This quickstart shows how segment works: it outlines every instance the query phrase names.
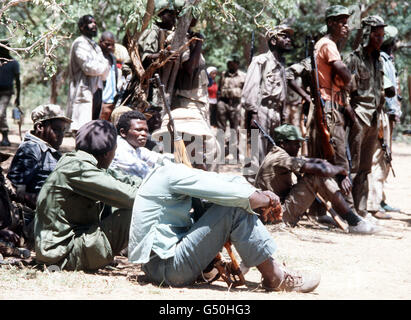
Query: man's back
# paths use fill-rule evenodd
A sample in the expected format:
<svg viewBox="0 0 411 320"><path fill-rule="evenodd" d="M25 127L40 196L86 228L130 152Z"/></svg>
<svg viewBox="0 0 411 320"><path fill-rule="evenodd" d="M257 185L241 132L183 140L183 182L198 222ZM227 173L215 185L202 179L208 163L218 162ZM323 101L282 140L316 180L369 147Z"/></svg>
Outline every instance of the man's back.
<svg viewBox="0 0 411 320"><path fill-rule="evenodd" d="M2 65L0 67L0 91L7 90L12 90L13 88L13 82L15 77L19 75L20 71L19 70L19 64L16 60L12 60L7 62L1 61Z"/></svg>
<svg viewBox="0 0 411 320"><path fill-rule="evenodd" d="M75 236L99 221L104 204L119 208L131 208L140 180L139 178L127 177L116 171L99 169L97 165L97 160L91 155L83 151L78 151L65 154L58 163L55 169L46 181L38 196L35 224L36 250L37 258L42 261L52 263L61 259L71 248L67 248L67 243Z"/></svg>

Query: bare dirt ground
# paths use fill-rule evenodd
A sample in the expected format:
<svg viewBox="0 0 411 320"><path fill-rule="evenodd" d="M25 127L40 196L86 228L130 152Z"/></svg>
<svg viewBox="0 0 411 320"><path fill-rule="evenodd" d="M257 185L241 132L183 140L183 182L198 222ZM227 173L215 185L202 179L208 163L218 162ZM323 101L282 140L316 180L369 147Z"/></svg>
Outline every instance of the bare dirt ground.
<svg viewBox="0 0 411 320"><path fill-rule="evenodd" d="M267 226L278 246L275 259L286 264L290 269L320 272L322 278L319 287L311 294L284 293L266 293L260 286L260 276L256 268L252 268L246 275L247 285L229 290L224 282L218 281L210 285L204 284L183 288L158 287L149 283L138 266L128 264L126 258L119 258L117 267L106 268L96 273L72 272L49 272L41 266L23 266L0 265L0 300L17 299L86 299L143 300L230 300L335 299L352 299L356 300L369 299L411 299L411 250L410 246L411 232L411 146L404 143L393 143L393 164L397 177L390 175L386 189L389 204L401 208L402 212L392 214L393 220L381 222L382 233L369 236L346 234L337 229L318 224L307 219L303 220L300 227L292 229L282 229L277 226ZM20 141L15 129L11 137L12 147L0 150L14 152ZM67 151L73 149L74 143L73 138L65 138L62 150ZM10 160L1 165L6 170Z"/></svg>

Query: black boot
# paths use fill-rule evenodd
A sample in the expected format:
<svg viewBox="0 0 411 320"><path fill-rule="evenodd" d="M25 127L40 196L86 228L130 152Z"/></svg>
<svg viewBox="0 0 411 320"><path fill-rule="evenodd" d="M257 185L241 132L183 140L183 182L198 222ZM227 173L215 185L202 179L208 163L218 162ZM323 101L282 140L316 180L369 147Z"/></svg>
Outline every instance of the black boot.
<svg viewBox="0 0 411 320"><path fill-rule="evenodd" d="M9 146L11 145L8 139L8 131L2 131L3 138L1 142L0 141L0 146Z"/></svg>

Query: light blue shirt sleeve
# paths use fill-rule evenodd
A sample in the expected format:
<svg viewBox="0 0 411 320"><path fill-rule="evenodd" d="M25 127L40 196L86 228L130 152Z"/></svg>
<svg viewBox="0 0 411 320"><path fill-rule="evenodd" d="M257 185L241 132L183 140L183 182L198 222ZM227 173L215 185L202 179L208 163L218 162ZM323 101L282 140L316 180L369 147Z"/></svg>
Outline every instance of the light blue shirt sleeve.
<svg viewBox="0 0 411 320"><path fill-rule="evenodd" d="M166 259L174 255L176 243L186 234L192 224L190 210L192 206L192 197L203 199L222 206L242 208L252 214L256 213L251 209L249 198L257 189L240 176L225 175L189 168L182 164L171 163L166 165L157 167L147 175L137 193L133 208L133 212L130 229L129 248L129 261L136 263L145 263L149 261L152 250L162 259Z"/></svg>
<svg viewBox="0 0 411 320"><path fill-rule="evenodd" d="M207 172L202 170L189 168L181 164L177 164L175 170L170 170L169 178L170 190L175 193L186 195L192 197L204 199L216 204L224 206L237 207L243 208L250 213L254 213L250 206L249 199L248 199L256 190L256 188L247 182L243 177L218 174L214 172Z"/></svg>

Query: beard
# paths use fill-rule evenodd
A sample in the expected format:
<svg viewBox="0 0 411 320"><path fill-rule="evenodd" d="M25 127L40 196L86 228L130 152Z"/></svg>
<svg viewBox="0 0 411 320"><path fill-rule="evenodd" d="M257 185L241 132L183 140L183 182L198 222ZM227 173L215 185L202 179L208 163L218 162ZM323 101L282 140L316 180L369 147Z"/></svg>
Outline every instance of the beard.
<svg viewBox="0 0 411 320"><path fill-rule="evenodd" d="M86 26L83 30L83 34L89 38L91 38L96 37L98 33L97 29L95 30L90 29Z"/></svg>

